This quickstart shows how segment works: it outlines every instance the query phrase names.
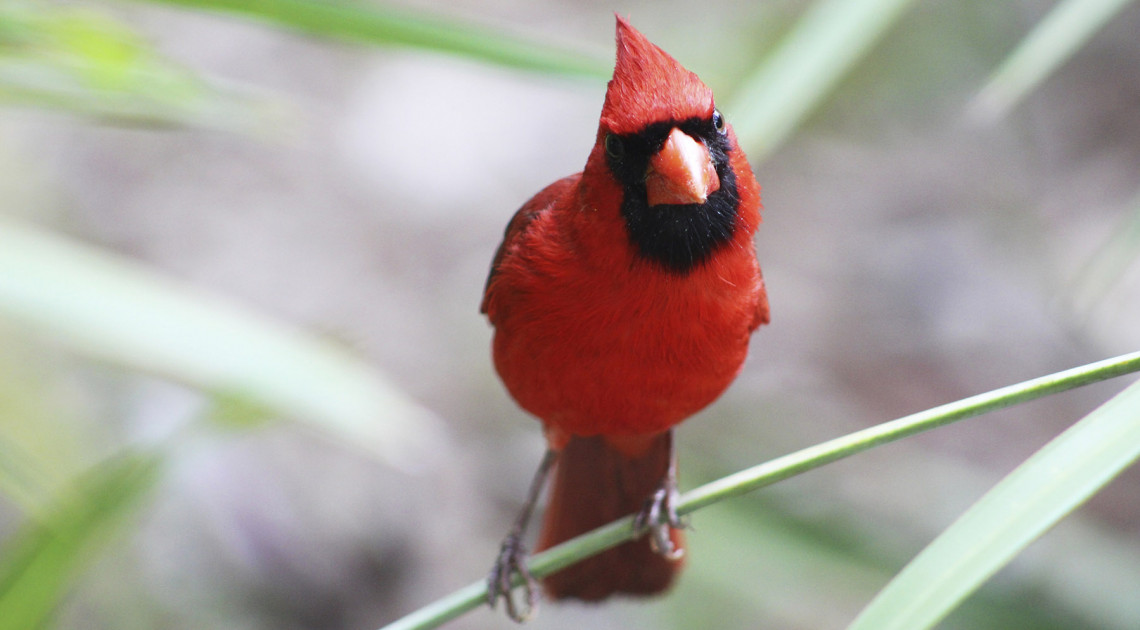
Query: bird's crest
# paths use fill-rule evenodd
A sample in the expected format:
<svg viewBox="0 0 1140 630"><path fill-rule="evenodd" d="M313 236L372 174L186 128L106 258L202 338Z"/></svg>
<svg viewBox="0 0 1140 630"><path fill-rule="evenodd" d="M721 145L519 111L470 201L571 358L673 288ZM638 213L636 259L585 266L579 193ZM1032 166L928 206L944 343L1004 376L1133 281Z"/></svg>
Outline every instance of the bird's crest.
<svg viewBox="0 0 1140 630"><path fill-rule="evenodd" d="M712 92L696 75L683 67L671 56L649 41L618 14L616 32L617 56L613 78L609 83L602 111L601 130L621 134L636 133L651 123L711 117L714 105Z"/></svg>

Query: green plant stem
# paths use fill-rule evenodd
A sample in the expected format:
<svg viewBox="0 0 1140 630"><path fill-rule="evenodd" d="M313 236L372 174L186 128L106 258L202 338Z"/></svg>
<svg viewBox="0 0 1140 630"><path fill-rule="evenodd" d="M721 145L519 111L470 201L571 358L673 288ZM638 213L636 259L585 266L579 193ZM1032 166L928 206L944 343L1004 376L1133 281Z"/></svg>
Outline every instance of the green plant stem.
<svg viewBox="0 0 1140 630"><path fill-rule="evenodd" d="M677 511L682 515L797 475L871 448L968 418L1097 382L1140 371L1140 352L1134 352L1008 386L871 427L780 457L698 487L682 496ZM533 556L528 563L533 575L540 578L634 537L631 517L625 517ZM436 627L485 603L486 583L480 581L468 585L386 626L381 630L422 630Z"/></svg>
<svg viewBox="0 0 1140 630"><path fill-rule="evenodd" d="M684 495L678 510L682 515L712 504L797 475L882 444L891 442L968 418L1140 370L1140 351L1052 374L970 397L880 424L795 452L706 484Z"/></svg>

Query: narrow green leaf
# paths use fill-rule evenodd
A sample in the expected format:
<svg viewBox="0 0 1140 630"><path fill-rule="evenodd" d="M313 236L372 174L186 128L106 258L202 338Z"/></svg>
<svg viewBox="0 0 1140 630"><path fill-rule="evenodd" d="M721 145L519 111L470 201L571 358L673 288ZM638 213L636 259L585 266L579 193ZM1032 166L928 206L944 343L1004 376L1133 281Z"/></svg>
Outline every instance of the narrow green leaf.
<svg viewBox="0 0 1140 630"><path fill-rule="evenodd" d="M332 0L260 0L256 2L245 0L150 0L154 2L239 14L314 35L372 44L403 45L444 52L516 68L605 78L609 76L612 64L609 60L485 27L389 6Z"/></svg>
<svg viewBox="0 0 1140 630"><path fill-rule="evenodd" d="M158 455L133 453L118 457L95 468L59 498L59 502L43 521L30 520L0 549L0 630L25 630L42 626L58 606L81 571L113 537L158 480L162 460Z"/></svg>
<svg viewBox="0 0 1140 630"><path fill-rule="evenodd" d="M986 580L1032 542L1140 457L1140 383L1135 383L1046 445L986 494L926 548L881 591L850 626L848 630L920 630L934 626Z"/></svg>
<svg viewBox="0 0 1140 630"><path fill-rule="evenodd" d="M741 83L725 108L742 143L749 148L749 156L756 162L761 161L781 145L790 134L822 101L827 94L899 18L914 0L817 0L797 23L793 30L759 68Z"/></svg>
<svg viewBox="0 0 1140 630"><path fill-rule="evenodd" d="M265 406L283 414L313 422L317 427L377 453L395 466L427 466L441 442L439 420L394 387L377 371L350 354L294 328L272 321L148 270L120 257L26 225L0 220L0 315L41 331L88 355L177 380L230 400L241 400L247 410Z"/></svg>
<svg viewBox="0 0 1140 630"><path fill-rule="evenodd" d="M1063 0L1024 38L994 73L967 109L968 116L978 121L993 121L1002 118L1028 94L1061 66L1105 24L1131 0Z"/></svg>

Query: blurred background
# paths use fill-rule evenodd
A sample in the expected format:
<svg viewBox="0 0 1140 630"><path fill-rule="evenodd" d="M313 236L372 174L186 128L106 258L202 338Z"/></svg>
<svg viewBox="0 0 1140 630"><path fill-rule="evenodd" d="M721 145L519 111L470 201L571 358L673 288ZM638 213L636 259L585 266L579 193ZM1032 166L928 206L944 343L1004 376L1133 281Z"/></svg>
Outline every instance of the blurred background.
<svg viewBox="0 0 1140 630"><path fill-rule="evenodd" d="M612 57L614 9L708 83L738 131L764 191L764 221L756 241L772 304L773 323L756 333L744 372L720 401L679 428L682 490L850 431L980 392L1140 348L1140 21L1140 7L1123 1L1018 100L987 84L1027 35L1053 16L1054 2L763 2L429 1L346 5L347 20L367 31L371 14L428 26L422 39L378 45L373 36L304 20L304 2L282 2L279 15L215 12L211 2L5 2L0 8L0 339L0 554L10 588L17 568L45 571L30 589L3 595L42 602L58 628L366 629L379 627L486 574L544 449L539 425L511 402L490 366L490 327L477 311L489 263L511 213L543 185L581 168L592 144ZM688 570L668 598L541 607L534 628L693 628L811 630L843 627L908 560L1017 463L1125 386L1114 380L982 417L864 454L694 514ZM1140 628L1140 474L1131 469L1030 548L943 623L944 629ZM535 52L482 54L431 39L451 29ZM504 615L483 609L451 623L454 628L509 628ZM61 533L49 559L34 555L40 522ZM788 50L805 37L812 52Z"/></svg>

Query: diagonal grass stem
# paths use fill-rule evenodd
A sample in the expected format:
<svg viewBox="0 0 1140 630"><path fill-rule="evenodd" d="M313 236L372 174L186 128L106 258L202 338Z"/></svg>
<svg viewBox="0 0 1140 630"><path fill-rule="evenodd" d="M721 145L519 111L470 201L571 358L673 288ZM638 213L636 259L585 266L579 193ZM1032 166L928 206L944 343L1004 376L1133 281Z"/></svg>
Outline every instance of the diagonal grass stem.
<svg viewBox="0 0 1140 630"><path fill-rule="evenodd" d="M1134 352L1011 385L877 425L780 457L703 485L683 495L677 510L682 515L800 474L869 449L961 420L1130 373L1140 371L1140 352ZM533 575L540 578L634 537L631 517L625 517L533 556L528 564ZM485 603L486 584L481 580L464 587L386 626L381 630L423 630L437 627Z"/></svg>

